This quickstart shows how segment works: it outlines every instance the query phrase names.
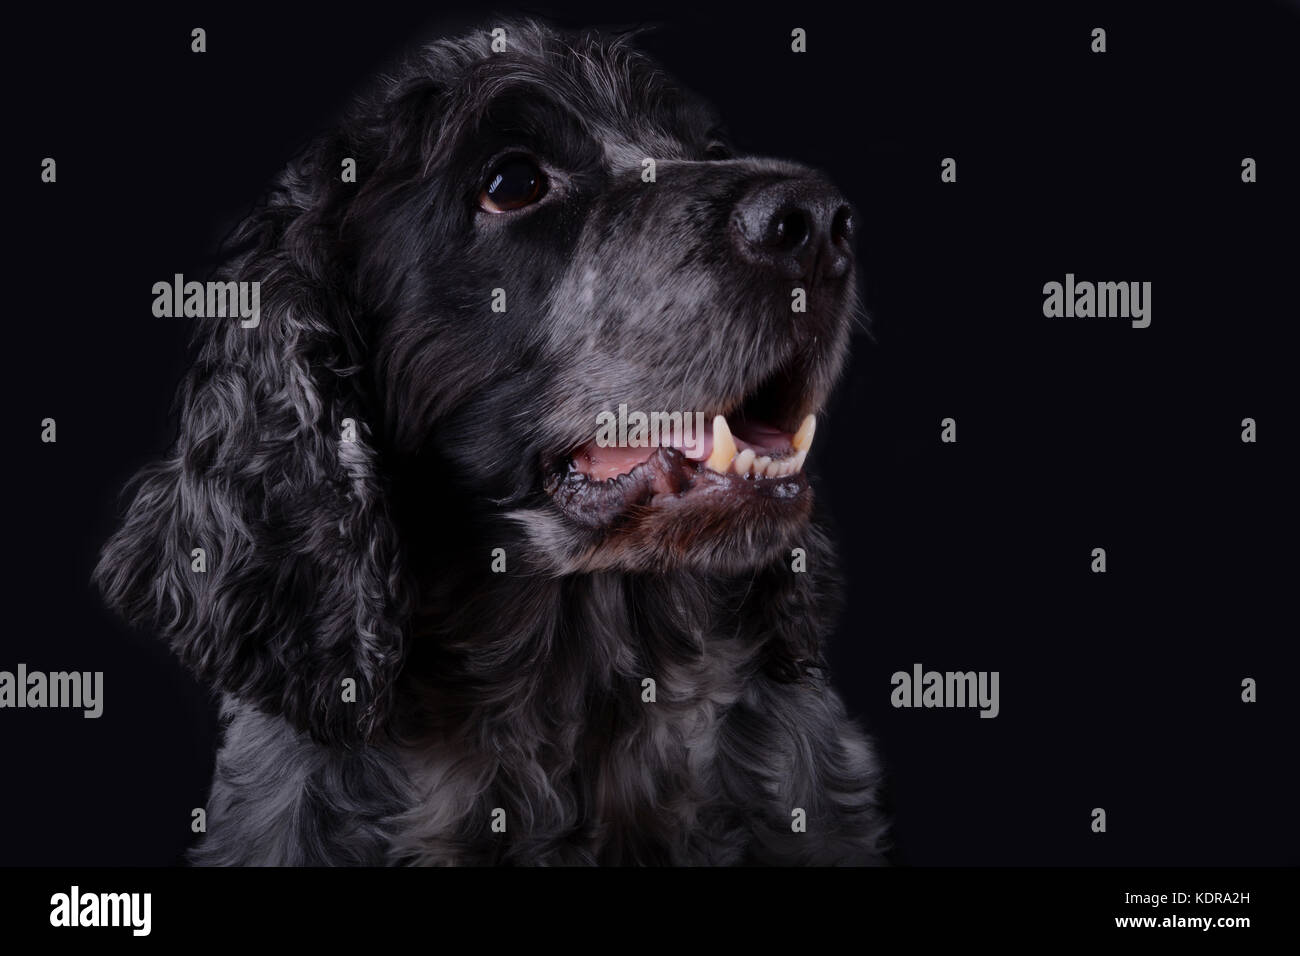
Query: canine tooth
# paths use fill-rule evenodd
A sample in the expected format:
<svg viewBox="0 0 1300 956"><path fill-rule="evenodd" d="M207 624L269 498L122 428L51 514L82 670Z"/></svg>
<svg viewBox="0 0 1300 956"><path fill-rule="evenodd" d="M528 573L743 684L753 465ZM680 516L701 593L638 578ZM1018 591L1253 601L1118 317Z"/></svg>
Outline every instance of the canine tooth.
<svg viewBox="0 0 1300 956"><path fill-rule="evenodd" d="M816 426L816 416L810 413L803 421L793 437L792 442L794 449L799 452L805 452L811 448Z"/></svg>
<svg viewBox="0 0 1300 956"><path fill-rule="evenodd" d="M746 449L738 454L735 459L733 467L736 474L743 475L747 474L755 459L755 452L751 449Z"/></svg>
<svg viewBox="0 0 1300 956"><path fill-rule="evenodd" d="M772 460L769 456L763 456L755 460L753 467L753 473L757 476L764 476Z"/></svg>
<svg viewBox="0 0 1300 956"><path fill-rule="evenodd" d="M713 422L713 448L710 456L706 463L710 469L720 473L726 473L737 453L737 447L731 434L727 421L723 415L717 415Z"/></svg>
<svg viewBox="0 0 1300 956"><path fill-rule="evenodd" d="M807 455L807 449L803 449L798 451L791 461L791 474L801 470L806 459Z"/></svg>

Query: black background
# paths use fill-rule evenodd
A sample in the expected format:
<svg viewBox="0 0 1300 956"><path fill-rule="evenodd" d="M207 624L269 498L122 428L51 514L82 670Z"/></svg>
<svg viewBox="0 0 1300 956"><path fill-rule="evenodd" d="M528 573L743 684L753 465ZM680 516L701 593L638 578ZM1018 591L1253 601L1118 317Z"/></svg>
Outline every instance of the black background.
<svg viewBox="0 0 1300 956"><path fill-rule="evenodd" d="M912 5L682 7L608 4L514 7L570 26L660 23L641 44L719 107L742 148L823 167L860 210L859 256L873 332L856 337L852 367L819 431L814 470L839 551L850 600L831 650L835 684L878 741L888 770L902 864L1275 864L1300 862L1295 755L1295 381L1300 14L1294 4ZM97 551L115 525L122 484L171 440L170 400L186 362L187 323L151 316L153 282L206 274L218 242L267 182L365 79L414 40L496 22L487 10L367 2L344 10L186 5L150 14L23 4L8 14L8 233L7 373L0 382L9 428L2 668L105 671L105 716L93 721L69 711L0 710L0 863L85 865L175 863L190 839L190 809L203 805L216 741L213 703L156 642L111 619L88 584ZM1002 715L980 720L974 710L893 710L889 676L918 662L937 670L999 670ZM1152 281L1152 324L1042 317L1042 286L1070 272L1084 280ZM958 420L958 444L940 444L940 419ZM58 184L39 182L42 157L57 158ZM792 27L808 30L809 53L789 52ZM958 183L940 183L940 159L957 158ZM58 420L58 444L39 442L42 418ZM189 52L192 27L207 29L208 53ZM1108 573L1090 573L1092 548L1107 548ZM1094 26L1108 30L1108 53L1089 52ZM1258 444L1239 441L1245 416L1259 421ZM1240 681L1259 681L1259 703L1241 703ZM1091 833L1091 808L1107 809L1108 833ZM1257 159L1259 183L1241 183L1244 156Z"/></svg>

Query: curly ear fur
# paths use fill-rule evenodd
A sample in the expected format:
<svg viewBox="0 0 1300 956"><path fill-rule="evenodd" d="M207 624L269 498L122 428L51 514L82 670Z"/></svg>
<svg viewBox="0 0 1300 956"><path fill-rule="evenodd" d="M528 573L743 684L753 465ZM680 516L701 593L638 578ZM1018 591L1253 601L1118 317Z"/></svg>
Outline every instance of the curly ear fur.
<svg viewBox="0 0 1300 956"><path fill-rule="evenodd" d="M222 280L261 281L261 324L245 329L237 318L203 320L201 353L180 390L180 434L169 456L136 476L137 491L122 527L106 545L94 576L108 603L132 623L159 632L200 679L286 719L324 743L351 745L370 738L382 727L402 660L406 597L396 529L389 515L369 424L360 344L340 266L328 258L342 205L331 149L325 141L282 174L266 202L243 223L234 239L247 249L222 270ZM206 549L207 573L191 571L191 551ZM342 681L356 680L356 703L344 702ZM341 440L345 417L355 420L356 442Z"/></svg>

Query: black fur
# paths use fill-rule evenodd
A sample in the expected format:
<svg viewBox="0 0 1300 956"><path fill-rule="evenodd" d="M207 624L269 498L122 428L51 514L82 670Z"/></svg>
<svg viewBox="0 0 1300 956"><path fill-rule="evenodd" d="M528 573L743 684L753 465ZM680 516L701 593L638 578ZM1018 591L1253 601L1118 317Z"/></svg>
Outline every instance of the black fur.
<svg viewBox="0 0 1300 956"><path fill-rule="evenodd" d="M95 576L108 601L131 621L163 634L188 667L222 693L226 724L199 863L867 863L881 860L884 825L877 803L878 764L823 676L820 646L833 611L832 553L810 520L811 492L801 485L788 499L736 491L703 474L690 494L658 495L636 475L597 488L564 472L565 455L591 438L595 412L615 408L728 410L764 385L792 415L819 409L843 362L855 299L853 275L808 284L808 313L791 318L790 283L734 254L732 210L757 184L823 181L792 162L718 156L715 119L620 37L559 34L532 23L507 24L508 50L493 54L487 33L427 47L355 104L341 124L290 166L241 229L224 278L262 282L261 325L206 321L198 360L182 389L180 438L166 460L144 472L123 527L107 545ZM538 157L554 182L544 201L512 215L486 216L474 204L494 157L522 147ZM791 572L791 549L806 549L808 573ZM340 181L343 158L357 160L358 183ZM657 182L642 182L642 157L657 159ZM190 552L206 549L208 572L190 571ZM494 288L506 289L507 313L489 310ZM492 549L505 549L507 573L491 571ZM642 702L645 677L657 681L657 701ZM807 812L807 832L792 832L794 809ZM345 418L356 422L356 441L340 440ZM356 703L344 702L344 679L356 680ZM491 829L498 807L507 831Z"/></svg>

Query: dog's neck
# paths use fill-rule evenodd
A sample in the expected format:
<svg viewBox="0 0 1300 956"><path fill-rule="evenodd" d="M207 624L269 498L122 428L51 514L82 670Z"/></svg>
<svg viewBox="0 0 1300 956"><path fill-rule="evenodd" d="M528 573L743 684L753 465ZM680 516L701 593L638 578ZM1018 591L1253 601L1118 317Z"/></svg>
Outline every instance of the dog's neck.
<svg viewBox="0 0 1300 956"><path fill-rule="evenodd" d="M410 729L474 715L482 720L532 707L542 712L603 699L647 702L660 696L708 693L706 685L739 684L760 674L778 680L797 680L807 669L820 667L818 622L826 621L831 588L816 566L826 567L829 548L819 534L810 530L809 570L797 570L780 558L746 574L718 575L683 569L653 575L609 571L556 577L450 564L429 575L410 632L411 649L406 679L419 689L410 698L422 702L407 724Z"/></svg>

